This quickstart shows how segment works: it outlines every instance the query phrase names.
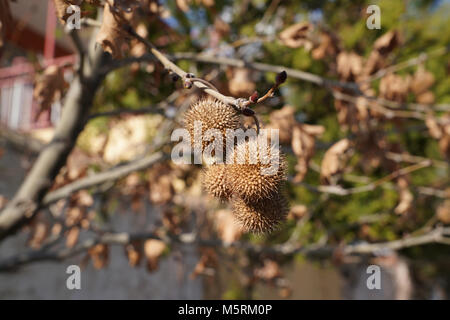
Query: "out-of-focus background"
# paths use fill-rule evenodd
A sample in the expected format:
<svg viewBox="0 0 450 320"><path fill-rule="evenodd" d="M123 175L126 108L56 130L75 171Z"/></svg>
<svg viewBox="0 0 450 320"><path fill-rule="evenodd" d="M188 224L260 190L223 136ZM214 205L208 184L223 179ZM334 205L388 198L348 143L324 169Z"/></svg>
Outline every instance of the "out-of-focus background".
<svg viewBox="0 0 450 320"><path fill-rule="evenodd" d="M448 299L450 291L450 186L449 182L450 136L450 1L439 0L359 1L201 0L86 1L0 0L0 209L0 299L332 299ZM291 209L285 222L271 234L258 235L242 232L233 219L232 206L209 197L202 187L200 165L177 165L166 157L146 161L156 153L170 156L173 145L169 135L180 126L183 113L194 100L205 95L199 89L185 89L150 53L146 47L108 19L108 4L127 13L132 27L186 71L211 82L224 95L247 98L256 90L262 96L273 84L277 73L286 69L288 77L272 98L253 107L263 128L280 128L280 140L289 165L286 191ZM46 163L50 169L38 171L47 182L29 192L18 193L27 176L53 142L55 130L63 134L66 123L71 141L65 151L48 152ZM77 68L84 63L100 75L98 83L87 83L78 98L74 89L79 80ZM80 6L80 30L67 31L68 18L60 13L71 4ZM81 290L67 290L67 266L75 264L81 266ZM367 284L369 265L381 267L380 289L371 290ZM78 106L84 115L73 128L61 118ZM24 216L18 228L6 228L10 211ZM93 56L104 49L113 55L104 53L101 68L96 69Z"/></svg>

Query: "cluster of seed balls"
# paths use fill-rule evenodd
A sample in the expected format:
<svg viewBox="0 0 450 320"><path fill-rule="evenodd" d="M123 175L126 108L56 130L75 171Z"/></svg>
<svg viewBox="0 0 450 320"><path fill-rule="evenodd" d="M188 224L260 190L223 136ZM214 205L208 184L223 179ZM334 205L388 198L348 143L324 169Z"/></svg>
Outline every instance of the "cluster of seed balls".
<svg viewBox="0 0 450 320"><path fill-rule="evenodd" d="M267 233L275 230L285 218L288 211L288 204L283 192L283 185L286 178L286 161L280 150L267 143L267 152L259 152L258 139L251 138L236 144L228 156L235 160L231 163L213 164L206 167L202 172L202 183L206 191L211 195L225 201L230 201L233 206L233 213L236 221L244 231L256 233ZM214 99L205 99L198 101L191 105L184 115L184 125L190 134L193 147L195 145L194 126L195 121L202 121L202 135L209 129L217 129L222 132L224 139L224 154L226 154L226 129L234 130L242 128L240 113L232 107ZM273 162L269 161L266 157L274 157L269 160L278 161L274 171L264 175L264 169L274 168ZM196 141L204 149L211 141ZM255 149L257 154L250 155Z"/></svg>

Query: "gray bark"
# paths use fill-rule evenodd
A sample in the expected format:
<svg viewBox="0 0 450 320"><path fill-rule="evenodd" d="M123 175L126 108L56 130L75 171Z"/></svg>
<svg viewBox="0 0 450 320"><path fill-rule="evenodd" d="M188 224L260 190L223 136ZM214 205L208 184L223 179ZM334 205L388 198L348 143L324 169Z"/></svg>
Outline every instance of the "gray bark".
<svg viewBox="0 0 450 320"><path fill-rule="evenodd" d="M43 198L51 186L55 177L66 162L68 156L75 144L78 136L86 124L95 94L103 79L107 56L103 52L102 48L93 46L89 53L85 56L81 53L82 68L72 82L64 102L62 116L55 130L54 136L50 143L43 148L29 173L13 198L0 213L0 240L14 233L34 216L39 209Z"/></svg>

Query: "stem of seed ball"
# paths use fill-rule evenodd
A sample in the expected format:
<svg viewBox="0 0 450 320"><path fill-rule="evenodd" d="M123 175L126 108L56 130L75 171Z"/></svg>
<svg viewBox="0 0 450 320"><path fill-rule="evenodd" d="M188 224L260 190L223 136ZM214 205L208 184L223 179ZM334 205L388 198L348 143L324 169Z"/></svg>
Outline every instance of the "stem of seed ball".
<svg viewBox="0 0 450 320"><path fill-rule="evenodd" d="M256 114L253 114L252 117L254 120L256 127L257 134L258 136L260 131L260 127L259 120L257 118Z"/></svg>
<svg viewBox="0 0 450 320"><path fill-rule="evenodd" d="M190 81L197 81L202 83L206 85L210 88L216 91L218 91L218 90L213 84L206 80L200 78L192 77L194 78L189 78Z"/></svg>

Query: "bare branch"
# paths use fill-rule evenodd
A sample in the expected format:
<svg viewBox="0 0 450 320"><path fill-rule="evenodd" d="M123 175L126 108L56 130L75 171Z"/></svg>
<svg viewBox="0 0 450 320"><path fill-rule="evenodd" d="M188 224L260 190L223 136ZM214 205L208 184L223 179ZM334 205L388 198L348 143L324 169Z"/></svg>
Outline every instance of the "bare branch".
<svg viewBox="0 0 450 320"><path fill-rule="evenodd" d="M380 179L365 185L357 187L345 189L340 186L335 185L327 186L329 185L314 186L301 182L299 184L313 191L318 192L327 193L341 196L345 196L365 192L372 191L383 184L401 176L408 174L412 172L423 168L428 167L432 164L430 160L425 160L425 161L397 170L384 177Z"/></svg>
<svg viewBox="0 0 450 320"><path fill-rule="evenodd" d="M389 73L391 73L420 64L432 57L443 55L449 52L450 46L446 47L442 47L432 51L428 53L422 53L417 56L407 60L399 63L379 70L368 78L363 80L363 82L371 82L376 80L380 78Z"/></svg>
<svg viewBox="0 0 450 320"><path fill-rule="evenodd" d="M416 246L433 243L439 243L449 245L450 228L436 227L436 228L422 235L411 237L406 237L402 239L381 243L371 243L358 244L350 246L346 246L343 250L344 254L371 254L377 252L381 252L387 250L399 250L411 247Z"/></svg>
<svg viewBox="0 0 450 320"><path fill-rule="evenodd" d="M210 56L193 53L177 53L172 56L174 60L190 60L200 62L231 66L241 68L248 68L260 71L265 71L279 73L283 71L286 71L289 77L302 80L326 87L335 87L352 90L359 90L358 85L354 83L337 81L337 80L328 79L317 75L299 70L283 67L285 66L280 66L254 62L247 62L243 60L221 57Z"/></svg>
<svg viewBox="0 0 450 320"><path fill-rule="evenodd" d="M389 119L396 117L397 118L412 118L421 120L425 120L426 116L424 113L415 111L398 110L388 109L382 106L382 105L386 104L386 100L378 98L372 97L368 97L364 96L367 100L374 101L374 104L368 103L366 105L367 108L376 110L378 112L384 115ZM336 99L354 103L358 103L357 102L358 97L340 92L333 89L332 94ZM400 105L396 104L390 104L392 108L392 106L398 107Z"/></svg>
<svg viewBox="0 0 450 320"><path fill-rule="evenodd" d="M177 53L172 56L173 60L192 60L192 61L230 66L243 68L247 68L260 71L270 72L274 72L278 73L284 70L287 72L289 77L313 83L317 85L322 86L329 90L335 89L336 88L347 89L351 91L357 96L361 96L370 100L376 100L378 103L390 108L411 108L419 111L423 111L431 109L446 111L450 110L450 105L446 104L426 105L414 103L402 104L389 100L365 95L360 89L358 84L353 82L344 82L326 78L310 73L299 70L288 68L281 66L255 62L247 62L243 60L192 53ZM422 115L416 114L418 119L422 119Z"/></svg>
<svg viewBox="0 0 450 320"><path fill-rule="evenodd" d="M3 139L14 147L21 151L25 150L29 151L34 154L38 154L42 149L45 145L43 143L27 135L24 135L8 129L8 128L1 126L0 129L0 139Z"/></svg>
<svg viewBox="0 0 450 320"><path fill-rule="evenodd" d="M119 245L125 245L133 241L152 239L156 239L164 241L167 245L194 245L210 247L227 248L236 248L257 254L267 253L287 255L302 254L312 259L326 259L331 257L337 249L345 255L368 255L396 250L400 250L411 247L434 243L450 245L450 228L437 227L424 234L416 236L405 237L401 239L387 242L351 244L342 246L331 246L321 243L303 246L293 242L287 242L282 244L265 246L242 241L238 241L231 243L226 243L218 239L200 239L195 233L185 233L177 236L171 235L160 235L155 232L138 233L134 234L126 233L105 233L100 236L86 240L73 248L63 248L58 251L54 251L50 250L46 247L39 250L32 250L6 259L0 262L0 271L8 271L16 269L21 266L40 261L60 261L80 254L85 252L90 248L98 244Z"/></svg>
<svg viewBox="0 0 450 320"><path fill-rule="evenodd" d="M138 171L149 168L152 165L164 159L163 153L159 152L149 156L124 164L112 169L77 180L49 193L42 199L42 206L46 206L60 199L62 199L77 191L88 188L108 182L115 181L126 176L134 171Z"/></svg>
<svg viewBox="0 0 450 320"><path fill-rule="evenodd" d="M401 162L418 163L426 161L430 161L434 166L444 168L448 168L450 163L443 161L417 156L412 155L404 153L400 153L388 152L390 151L386 152L386 158L397 162Z"/></svg>
<svg viewBox="0 0 450 320"><path fill-rule="evenodd" d="M127 32L145 45L150 51L163 65L167 69L181 77L181 79L185 80L189 74L183 70L176 65L172 62L151 43L146 39L142 37L130 26L127 28ZM237 100L233 97L223 95L219 92L211 88L207 85L201 81L199 81L195 79L191 79L192 83L198 88L204 90L208 94L228 105L238 106Z"/></svg>

